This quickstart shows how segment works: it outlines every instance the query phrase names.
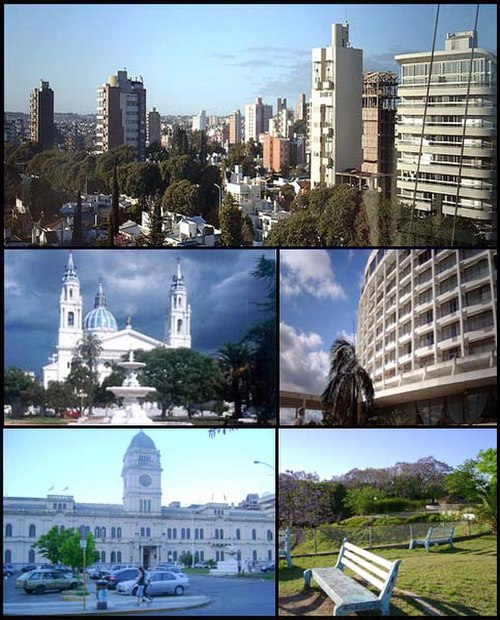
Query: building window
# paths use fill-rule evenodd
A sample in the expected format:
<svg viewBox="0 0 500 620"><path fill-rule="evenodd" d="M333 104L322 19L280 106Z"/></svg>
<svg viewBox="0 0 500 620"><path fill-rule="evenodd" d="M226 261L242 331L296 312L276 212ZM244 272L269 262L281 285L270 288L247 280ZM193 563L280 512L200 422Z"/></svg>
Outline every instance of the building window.
<svg viewBox="0 0 500 620"><path fill-rule="evenodd" d="M30 549L28 556L28 562L30 563L34 563L35 561L35 551L32 549Z"/></svg>
<svg viewBox="0 0 500 620"><path fill-rule="evenodd" d="M182 319L178 319L177 324L177 332L180 333L182 328Z"/></svg>
<svg viewBox="0 0 500 620"><path fill-rule="evenodd" d="M172 535L173 535L173 539L177 539L177 532L176 528L173 528Z"/></svg>
<svg viewBox="0 0 500 620"><path fill-rule="evenodd" d="M12 537L12 524L6 524L5 531L5 537Z"/></svg>
<svg viewBox="0 0 500 620"><path fill-rule="evenodd" d="M101 529L101 538L106 538L106 528L103 526Z"/></svg>
<svg viewBox="0 0 500 620"><path fill-rule="evenodd" d="M70 327L74 326L74 314L73 312L69 312L68 315L68 326Z"/></svg>
<svg viewBox="0 0 500 620"><path fill-rule="evenodd" d="M267 540L270 542L272 542L273 538L273 534L272 530L268 530L267 533Z"/></svg>
<svg viewBox="0 0 500 620"><path fill-rule="evenodd" d="M203 528L200 528L200 539L203 540L204 538L204 532Z"/></svg>
<svg viewBox="0 0 500 620"><path fill-rule="evenodd" d="M239 528L237 529L236 530L236 540L240 540L241 538L241 532Z"/></svg>
<svg viewBox="0 0 500 620"><path fill-rule="evenodd" d="M195 528L194 533L195 540L198 540L199 536L199 532L198 528Z"/></svg>
<svg viewBox="0 0 500 620"><path fill-rule="evenodd" d="M116 538L116 528L113 526L111 529L111 538L114 539Z"/></svg>
<svg viewBox="0 0 500 620"><path fill-rule="evenodd" d="M106 553L105 551L101 551L101 562L105 563L106 561Z"/></svg>
<svg viewBox="0 0 500 620"><path fill-rule="evenodd" d="M5 552L4 556L6 564L7 563L11 563L12 561L12 555L11 550L7 549Z"/></svg>
<svg viewBox="0 0 500 620"><path fill-rule="evenodd" d="M116 555L117 559L117 563L121 563L122 559L122 556L121 551L118 551Z"/></svg>
<svg viewBox="0 0 500 620"><path fill-rule="evenodd" d="M186 531L186 538L189 539L191 538L191 535L190 528L187 528Z"/></svg>
<svg viewBox="0 0 500 620"><path fill-rule="evenodd" d="M36 535L36 528L34 524L31 524L29 527L29 537L35 537Z"/></svg>
<svg viewBox="0 0 500 620"><path fill-rule="evenodd" d="M252 558L255 563L257 560L257 552L258 551L254 550L252 552Z"/></svg>
<svg viewBox="0 0 500 620"><path fill-rule="evenodd" d="M147 527L146 530L146 537L150 537L151 536L151 532L149 527Z"/></svg>
<svg viewBox="0 0 500 620"><path fill-rule="evenodd" d="M120 539L122 538L122 531L121 527L117 527L117 538Z"/></svg>
<svg viewBox="0 0 500 620"><path fill-rule="evenodd" d="M172 530L173 529L169 528L167 530L167 539L172 539Z"/></svg>
<svg viewBox="0 0 500 620"><path fill-rule="evenodd" d="M115 551L112 551L110 557L110 561L112 564L116 563L116 555Z"/></svg>
<svg viewBox="0 0 500 620"><path fill-rule="evenodd" d="M141 537L145 537L145 529L146 528L142 527L140 529L140 535Z"/></svg>
<svg viewBox="0 0 500 620"><path fill-rule="evenodd" d="M252 529L252 540L256 540L257 538L257 534L256 529Z"/></svg>
<svg viewBox="0 0 500 620"><path fill-rule="evenodd" d="M181 539L185 539L186 537L186 535L185 528L182 528L181 531Z"/></svg>
<svg viewBox="0 0 500 620"><path fill-rule="evenodd" d="M100 527L96 526L94 532L94 537L96 538L100 538Z"/></svg>

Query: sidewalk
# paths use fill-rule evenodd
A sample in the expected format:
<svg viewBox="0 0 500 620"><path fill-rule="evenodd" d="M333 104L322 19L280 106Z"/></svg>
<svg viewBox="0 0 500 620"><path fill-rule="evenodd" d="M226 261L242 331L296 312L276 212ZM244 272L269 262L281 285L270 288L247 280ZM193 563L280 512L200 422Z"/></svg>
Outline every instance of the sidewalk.
<svg viewBox="0 0 500 620"><path fill-rule="evenodd" d="M153 597L153 601L149 607L145 604L137 606L135 597L119 595L113 592L108 592L107 610L98 610L95 594L88 596L86 600L86 611L83 610L83 601L64 600L56 601L44 601L41 596L35 601L31 600L20 603L3 603L3 615L35 616L40 615L48 616L67 615L91 615L120 614L148 612L169 611L199 607L207 604L212 600L208 597L199 595L195 596L183 595L179 597L170 596Z"/></svg>

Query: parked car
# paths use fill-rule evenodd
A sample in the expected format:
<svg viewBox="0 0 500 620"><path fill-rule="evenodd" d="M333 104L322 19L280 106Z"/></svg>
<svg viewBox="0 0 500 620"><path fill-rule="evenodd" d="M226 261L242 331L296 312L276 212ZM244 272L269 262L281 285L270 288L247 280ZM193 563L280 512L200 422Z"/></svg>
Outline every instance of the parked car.
<svg viewBox="0 0 500 620"><path fill-rule="evenodd" d="M87 568L87 573L91 579L100 579L108 575L111 571L102 564L93 564Z"/></svg>
<svg viewBox="0 0 500 620"><path fill-rule="evenodd" d="M133 569L137 570L137 567L133 564L117 563L119 564L115 564L110 567L109 572L114 572L125 569Z"/></svg>
<svg viewBox="0 0 500 620"><path fill-rule="evenodd" d="M183 574L182 569L183 568L177 565L167 564L159 564L150 571L148 572L158 571L160 570L173 572L179 574Z"/></svg>
<svg viewBox="0 0 500 620"><path fill-rule="evenodd" d="M108 581L108 589L114 590L117 586L117 584L123 581L132 580L137 578L138 574L137 568L134 567L120 570L113 572L103 578Z"/></svg>
<svg viewBox="0 0 500 620"><path fill-rule="evenodd" d="M274 572L275 570L275 561L271 562L262 566L260 570L262 571L260 572Z"/></svg>
<svg viewBox="0 0 500 620"><path fill-rule="evenodd" d="M8 416L7 417L12 415L12 406L10 405L4 405L4 416Z"/></svg>
<svg viewBox="0 0 500 620"><path fill-rule="evenodd" d="M13 564L9 563L4 563L3 566L3 576L7 576L8 577L13 575L16 571L16 570Z"/></svg>
<svg viewBox="0 0 500 620"><path fill-rule="evenodd" d="M73 577L70 578L61 571L46 569L38 569L30 572L21 584L26 593L31 593L42 594L49 590L57 590L62 591L68 589L72 589L78 587L78 580Z"/></svg>
<svg viewBox="0 0 500 620"><path fill-rule="evenodd" d="M28 564L21 568L21 573L25 573L33 570L37 568L37 565L33 564Z"/></svg>
<svg viewBox="0 0 500 620"><path fill-rule="evenodd" d="M39 415L40 411L40 408L38 407L33 406L29 406L27 410L24 413L25 416L35 416Z"/></svg>
<svg viewBox="0 0 500 620"><path fill-rule="evenodd" d="M64 417L69 418L78 419L80 416L80 412L76 409L67 409L65 413L64 412Z"/></svg>
<svg viewBox="0 0 500 620"><path fill-rule="evenodd" d="M208 562L198 562L194 564L195 569L196 568L210 568L210 564L209 566Z"/></svg>
<svg viewBox="0 0 500 620"><path fill-rule="evenodd" d="M171 571L159 571L155 570L147 573L147 578L149 582L147 589L147 595L152 596L158 596L168 594L179 596L189 589L190 585L189 579L182 573L175 573ZM127 595L135 594L135 587L137 583L135 579L127 581L123 581L118 584L116 588L117 593Z"/></svg>

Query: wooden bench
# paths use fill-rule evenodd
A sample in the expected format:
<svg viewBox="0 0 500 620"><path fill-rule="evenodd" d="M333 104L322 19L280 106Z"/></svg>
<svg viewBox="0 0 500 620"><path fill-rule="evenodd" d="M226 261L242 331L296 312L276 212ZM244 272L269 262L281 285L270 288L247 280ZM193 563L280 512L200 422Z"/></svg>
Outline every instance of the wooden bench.
<svg viewBox="0 0 500 620"><path fill-rule="evenodd" d="M420 545L425 547L428 554L430 545L449 544L453 549L453 544L454 526L450 527L449 530L446 528L437 528L431 525L424 539L411 539L409 547L411 551L415 546Z"/></svg>
<svg viewBox="0 0 500 620"><path fill-rule="evenodd" d="M376 610L382 615L390 615L390 600L397 576L400 560L389 561L350 543L344 539L335 567L308 569L304 571L305 588L309 588L312 576L317 583L334 602L334 616L342 616L355 611ZM358 581L344 573L344 568L348 568L359 577L373 586L377 589L378 595Z"/></svg>
<svg viewBox="0 0 500 620"><path fill-rule="evenodd" d="M290 532L289 528L285 528L287 529L279 532L279 544L278 557L286 559L288 569L292 566L291 558L290 543Z"/></svg>

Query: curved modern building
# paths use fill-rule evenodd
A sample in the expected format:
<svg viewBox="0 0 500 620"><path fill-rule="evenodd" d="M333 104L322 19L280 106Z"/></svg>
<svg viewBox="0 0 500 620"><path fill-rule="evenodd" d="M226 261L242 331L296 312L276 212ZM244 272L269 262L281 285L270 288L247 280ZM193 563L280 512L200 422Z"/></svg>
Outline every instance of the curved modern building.
<svg viewBox="0 0 500 620"><path fill-rule="evenodd" d="M496 421L497 327L496 250L443 249L387 250L372 250L367 264L358 310L358 335L357 348L360 361L374 382L376 407L379 420L387 419L396 424L453 424Z"/></svg>

